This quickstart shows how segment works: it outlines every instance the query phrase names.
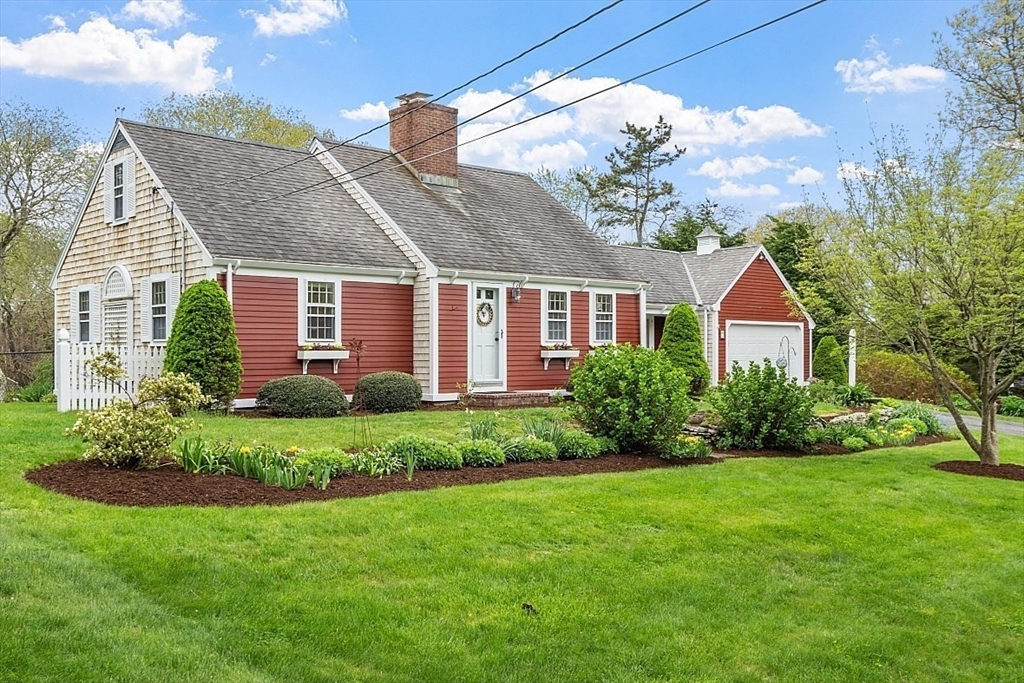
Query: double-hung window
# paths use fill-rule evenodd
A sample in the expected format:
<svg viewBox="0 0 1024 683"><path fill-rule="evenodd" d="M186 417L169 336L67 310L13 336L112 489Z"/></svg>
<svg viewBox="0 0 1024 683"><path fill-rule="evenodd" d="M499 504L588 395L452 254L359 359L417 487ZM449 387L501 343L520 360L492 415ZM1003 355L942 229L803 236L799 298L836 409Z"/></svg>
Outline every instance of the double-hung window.
<svg viewBox="0 0 1024 683"><path fill-rule="evenodd" d="M124 174L124 163L119 163L114 165L113 170L113 217L115 221L122 220L125 216L125 200L124 193L125 189Z"/></svg>
<svg viewBox="0 0 1024 683"><path fill-rule="evenodd" d="M167 280L155 280L150 283L151 290L150 295L150 307L152 338L153 342L167 341L168 331L168 303Z"/></svg>
<svg viewBox="0 0 1024 683"><path fill-rule="evenodd" d="M92 323L91 316L91 292L87 289L83 289L78 292L78 319L76 323L78 326L78 341L83 342L91 342L91 327Z"/></svg>
<svg viewBox="0 0 1024 683"><path fill-rule="evenodd" d="M568 292L562 291L548 291L547 295L546 310L546 341L550 343L569 342L569 325Z"/></svg>
<svg viewBox="0 0 1024 683"><path fill-rule="evenodd" d="M595 293L594 300L594 343L614 343L614 297L615 295L611 293Z"/></svg>
<svg viewBox="0 0 1024 683"><path fill-rule="evenodd" d="M335 282L327 281L311 281L306 281L306 295L305 318L306 340L312 342L337 342L337 288Z"/></svg>

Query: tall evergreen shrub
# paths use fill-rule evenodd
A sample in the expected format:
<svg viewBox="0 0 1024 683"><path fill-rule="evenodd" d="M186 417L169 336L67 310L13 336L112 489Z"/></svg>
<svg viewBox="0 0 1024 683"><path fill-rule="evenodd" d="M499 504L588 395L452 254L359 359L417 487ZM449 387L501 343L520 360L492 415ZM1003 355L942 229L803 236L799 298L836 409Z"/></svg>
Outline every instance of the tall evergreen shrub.
<svg viewBox="0 0 1024 683"><path fill-rule="evenodd" d="M223 405L229 405L241 389L242 364L231 306L222 288L214 280L203 280L187 288L181 297L177 307L168 343L164 368L166 372L186 373L201 386L203 393Z"/></svg>
<svg viewBox="0 0 1024 683"><path fill-rule="evenodd" d="M692 308L687 303L680 303L673 308L667 317L659 349L663 351L672 363L686 374L690 379L690 395L701 395L710 384L710 369L703 355L702 337L698 319Z"/></svg>
<svg viewBox="0 0 1024 683"><path fill-rule="evenodd" d="M815 349L813 359L813 375L823 381L829 381L836 385L848 384L848 375L846 363L844 362L842 349L839 345L834 336L829 335L822 338Z"/></svg>

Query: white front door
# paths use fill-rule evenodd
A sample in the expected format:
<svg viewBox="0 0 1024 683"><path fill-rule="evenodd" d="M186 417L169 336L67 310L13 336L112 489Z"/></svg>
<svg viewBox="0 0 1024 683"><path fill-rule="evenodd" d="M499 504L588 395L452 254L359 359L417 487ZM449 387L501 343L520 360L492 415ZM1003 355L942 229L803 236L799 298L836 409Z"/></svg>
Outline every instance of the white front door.
<svg viewBox="0 0 1024 683"><path fill-rule="evenodd" d="M472 379L476 384L501 383L500 365L500 290L496 287L474 285L475 294L471 325L472 329Z"/></svg>

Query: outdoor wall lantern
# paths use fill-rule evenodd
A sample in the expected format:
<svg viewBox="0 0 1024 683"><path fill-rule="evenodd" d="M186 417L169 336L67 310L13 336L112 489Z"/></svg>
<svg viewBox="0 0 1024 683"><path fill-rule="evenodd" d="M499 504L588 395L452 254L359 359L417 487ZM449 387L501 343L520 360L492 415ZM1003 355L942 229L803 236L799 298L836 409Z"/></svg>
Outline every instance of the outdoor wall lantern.
<svg viewBox="0 0 1024 683"><path fill-rule="evenodd" d="M511 286L510 293L511 297L514 302L520 302L522 297L522 283L516 282Z"/></svg>

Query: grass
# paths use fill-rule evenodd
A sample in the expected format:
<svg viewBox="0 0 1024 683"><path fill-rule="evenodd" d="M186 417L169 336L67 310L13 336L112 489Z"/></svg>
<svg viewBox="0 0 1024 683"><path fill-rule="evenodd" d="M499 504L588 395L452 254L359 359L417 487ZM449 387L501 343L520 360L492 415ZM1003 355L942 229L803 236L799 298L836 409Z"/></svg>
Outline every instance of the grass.
<svg viewBox="0 0 1024 683"><path fill-rule="evenodd" d="M874 451L842 457L736 460L713 466L515 482L271 508L125 509L73 500L30 486L21 475L30 467L76 456L83 446L60 433L74 418L40 405L0 405L0 681L1016 681L1024 675L1024 541L1020 532L1024 497L1019 483L954 475L929 469L938 460L973 457L961 442ZM210 433L313 447L352 431L348 420L298 422L218 418L204 421ZM400 421L440 433L459 425L456 413L376 418L374 435L405 428ZM1002 455L1006 461L1024 461L1024 438L1002 437ZM530 617L519 606L530 602L539 613Z"/></svg>

